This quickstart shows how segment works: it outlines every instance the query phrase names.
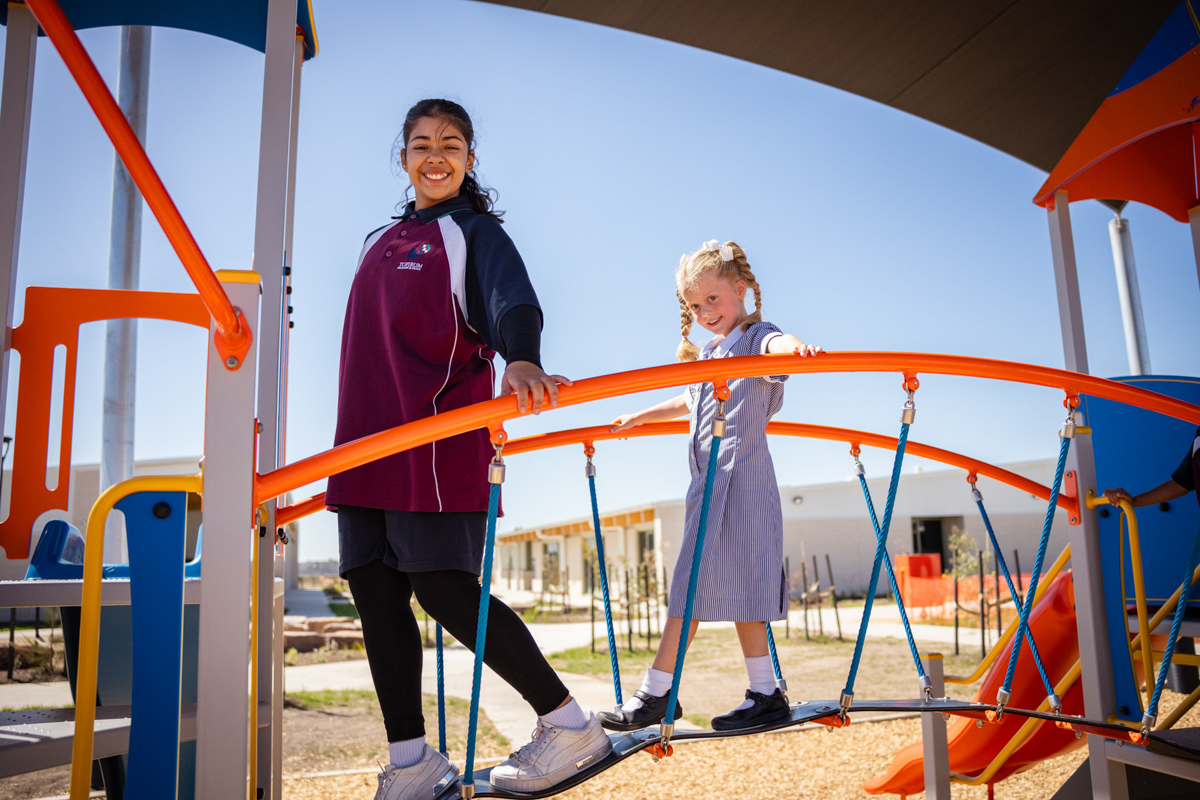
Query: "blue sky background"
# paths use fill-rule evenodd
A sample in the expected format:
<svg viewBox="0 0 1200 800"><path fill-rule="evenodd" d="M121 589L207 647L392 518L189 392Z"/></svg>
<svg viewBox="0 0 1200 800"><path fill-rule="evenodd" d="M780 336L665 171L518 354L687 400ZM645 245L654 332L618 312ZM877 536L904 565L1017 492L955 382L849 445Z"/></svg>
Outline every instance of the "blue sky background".
<svg viewBox="0 0 1200 800"><path fill-rule="evenodd" d="M672 275L680 253L714 237L742 243L763 287L765 315L785 330L830 349L909 350L967 354L1063 366L1045 211L1029 202L1045 174L975 141L876 103L770 69L657 39L472 1L314 3L322 54L303 68L296 218L289 459L326 450L333 436L340 329L356 257L365 233L386 222L407 184L390 167L390 148L408 106L426 96L449 96L464 103L476 119L481 174L495 188L545 309L543 359L547 368L577 378L670 362L679 334ZM147 147L213 268L248 268L252 253L262 54L192 32L154 30ZM51 46L39 43L18 284L103 287L106 282L113 150ZM913 438L998 463L1054 456L1062 411L1058 391L964 379L923 377ZM1200 375L1200 291L1188 228L1152 209L1131 205L1124 215L1131 221L1153 367L1158 374ZM204 334L175 324L140 323L137 458L199 454L202 449ZM1088 201L1072 207L1092 372L1111 377L1128 371L1104 207ZM896 375L794 377L780 419L855 427L894 435L903 394ZM569 448L510 458L504 529L588 514L582 453ZM673 439L602 443L597 457L601 506L610 509L683 496L687 482L684 441ZM103 328L96 323L81 335L73 459L85 463L99 460ZM841 480L851 469L845 445L787 439L772 442L779 481L794 484ZM513 436L604 422L669 396L661 392L575 407L509 425ZM187 292L191 284L149 212L144 221L142 289ZM304 523L302 560L336 557L335 519L324 512ZM115 84L119 32L101 28L81 36L105 78ZM889 470L891 454L868 449L863 459L871 475ZM434 52L421 46L430 29L445 43ZM6 424L12 433L15 385Z"/></svg>

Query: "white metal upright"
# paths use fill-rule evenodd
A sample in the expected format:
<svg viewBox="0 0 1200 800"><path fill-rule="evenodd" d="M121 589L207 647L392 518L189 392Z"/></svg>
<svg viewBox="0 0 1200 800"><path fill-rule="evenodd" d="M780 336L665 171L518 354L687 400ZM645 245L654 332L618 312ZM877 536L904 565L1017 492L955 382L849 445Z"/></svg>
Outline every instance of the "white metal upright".
<svg viewBox="0 0 1200 800"><path fill-rule="evenodd" d="M1112 248L1119 300L1121 308L1129 366L1131 375L1150 374L1152 371L1134 255L1129 221L1122 218L1119 213L1108 224Z"/></svg>
<svg viewBox="0 0 1200 800"><path fill-rule="evenodd" d="M100 475L100 492L133 476L135 457L136 364L138 319L113 319L106 322ZM119 155L114 155L108 289L135 290L139 288L143 198ZM152 28L148 26L122 26L117 97L119 106L138 139L144 146L146 134ZM123 514L109 516L104 542L105 562L125 563L127 552Z"/></svg>
<svg viewBox="0 0 1200 800"><path fill-rule="evenodd" d="M1117 711L1107 628L1097 514L1081 508L1081 524L1069 529L1082 680L1086 716L1092 719L1105 720ZM1086 343L1067 193L1059 190L1054 197L1054 206L1048 213L1050 235L1066 369L1088 374ZM1104 738L1088 736L1089 766L1094 796L1100 800L1128 800L1128 788L1124 765L1106 759ZM1074 471L1080 493L1095 486L1095 466L1090 436L1080 435L1072 443L1066 469Z"/></svg>
<svg viewBox="0 0 1200 800"><path fill-rule="evenodd" d="M295 118L293 103L303 49L296 41L296 0L268 0L254 246L254 268L262 277L263 296L258 351L259 364L257 413L260 426L257 471L266 473L281 466L284 345L286 338L285 251L287 234L290 184L294 174L293 127ZM258 694L261 701L271 703L271 726L258 730L256 784L263 797L278 800L282 787L279 770L282 764L282 672L275 663L282 640L275 628L282 623L282 598L275 598L274 589L277 571L274 521L276 501L266 503L265 535L259 541L259 583Z"/></svg>
<svg viewBox="0 0 1200 800"><path fill-rule="evenodd" d="M252 566L253 547L258 545L254 516L256 353L261 338L259 321L260 279L255 272L217 272L232 304L239 309L256 340L237 370L228 369L214 346L215 322L210 327L205 416L203 480L204 514L204 569L201 588L198 661L196 797L202 800L239 800L247 797L250 777L250 642ZM260 606L268 604L273 595L270 585L266 595L260 594Z"/></svg>
<svg viewBox="0 0 1200 800"><path fill-rule="evenodd" d="M941 714L933 713L921 714L925 794L926 800L951 800L951 794L947 726L945 718ZM939 698L945 696L944 663L942 653L924 653L922 659L926 675L930 680L932 697Z"/></svg>
<svg viewBox="0 0 1200 800"><path fill-rule="evenodd" d="M1189 209L1189 219L1194 251L1197 267L1197 272L1198 280L1200 280L1200 204Z"/></svg>
<svg viewBox="0 0 1200 800"><path fill-rule="evenodd" d="M10 361L10 347L17 279L17 270L28 147L38 25L32 13L24 6L9 3L8 9L2 90L0 90L0 311L4 318L4 335L0 344L0 435L4 430Z"/></svg>

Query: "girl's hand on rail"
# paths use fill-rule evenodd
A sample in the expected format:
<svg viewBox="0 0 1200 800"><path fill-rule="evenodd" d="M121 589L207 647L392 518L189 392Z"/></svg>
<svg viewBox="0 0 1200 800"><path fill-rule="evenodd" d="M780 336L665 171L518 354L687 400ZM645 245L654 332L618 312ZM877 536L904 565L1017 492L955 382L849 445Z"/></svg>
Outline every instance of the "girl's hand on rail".
<svg viewBox="0 0 1200 800"><path fill-rule="evenodd" d="M501 383L501 396L516 394L519 412L524 414L530 406L533 414L539 414L543 409L545 398L549 397L549 407L558 407L558 385L571 386L573 381L561 375L549 375L534 363L526 361L517 361L507 365Z"/></svg>
<svg viewBox="0 0 1200 800"><path fill-rule="evenodd" d="M1112 489L1106 489L1103 493L1104 497L1108 500L1111 505L1118 506L1122 500L1133 504L1133 498L1127 491L1122 488L1116 488Z"/></svg>
<svg viewBox="0 0 1200 800"><path fill-rule="evenodd" d="M790 334L784 334L769 339L767 345L767 354L791 354L803 357L816 355L824 351L819 345L807 344Z"/></svg>
<svg viewBox="0 0 1200 800"><path fill-rule="evenodd" d="M639 414L623 414L613 421L610 432L614 433L631 429L644 423Z"/></svg>

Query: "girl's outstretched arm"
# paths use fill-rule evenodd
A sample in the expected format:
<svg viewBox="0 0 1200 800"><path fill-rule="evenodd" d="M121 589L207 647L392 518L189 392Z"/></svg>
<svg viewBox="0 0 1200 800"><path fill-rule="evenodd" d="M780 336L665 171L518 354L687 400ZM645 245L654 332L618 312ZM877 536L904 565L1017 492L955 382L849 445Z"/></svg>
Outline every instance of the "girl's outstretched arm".
<svg viewBox="0 0 1200 800"><path fill-rule="evenodd" d="M806 344L793 335L783 333L768 340L767 353L772 354L793 354L803 356L811 356L823 352L823 348L818 345Z"/></svg>
<svg viewBox="0 0 1200 800"><path fill-rule="evenodd" d="M687 398L686 392L650 408L631 414L624 414L618 417L613 423L610 431L614 433L630 429L651 422L665 421L677 418L688 413Z"/></svg>

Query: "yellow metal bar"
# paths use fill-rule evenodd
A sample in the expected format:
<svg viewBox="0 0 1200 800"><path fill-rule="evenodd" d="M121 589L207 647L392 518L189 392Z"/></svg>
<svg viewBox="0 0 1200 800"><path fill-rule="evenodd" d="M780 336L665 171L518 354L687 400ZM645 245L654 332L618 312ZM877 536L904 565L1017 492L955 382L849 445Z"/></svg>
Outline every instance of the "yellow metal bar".
<svg viewBox="0 0 1200 800"><path fill-rule="evenodd" d="M1035 718L1028 718L1023 725L983 772L974 778L951 772L951 779L955 782L973 786L987 784L1003 766L1016 750L1027 741L1040 724L1047 721ZM1080 662L1077 661L1055 688L1055 695L1063 696L1079 677L1081 669ZM1038 707L1039 712L1049 711L1049 701L1047 697Z"/></svg>
<svg viewBox="0 0 1200 800"><path fill-rule="evenodd" d="M1001 637L972 674L965 676L947 675L944 679L946 683L957 684L972 684L979 680L987 672L1002 650L1014 636L1019 623L1019 615L1010 624ZM1070 546L1068 545L1047 571L1041 579L1034 600L1035 604L1045 593L1053 581L1070 560Z"/></svg>
<svg viewBox="0 0 1200 800"><path fill-rule="evenodd" d="M1179 664L1189 666L1200 666L1200 655L1174 653L1172 659L1172 664ZM1165 656L1165 651L1153 651L1155 655Z"/></svg>
<svg viewBox="0 0 1200 800"><path fill-rule="evenodd" d="M1128 526L1132 572L1134 583L1136 612L1140 631L1150 631L1143 571L1142 555L1137 518L1132 505L1127 501L1121 500L1119 504L1123 517ZM1144 674L1147 676L1145 686L1147 692L1152 691L1149 676L1153 674L1154 666L1153 655L1150 644L1150 635L1137 637L1141 646L1140 659L1144 666ZM1101 505L1110 505L1109 499L1088 489L1085 499L1087 507L1093 509ZM1138 646L1131 642L1129 646L1132 658L1139 659L1134 649ZM1126 613L1123 606L1122 613Z"/></svg>
<svg viewBox="0 0 1200 800"><path fill-rule="evenodd" d="M75 734L73 738L70 789L70 800L86 800L90 795L95 722L104 538L107 517L117 503L125 497L142 492L202 492L203 482L201 475L183 476L140 476L123 481L105 490L96 501L89 514L86 531L76 689Z"/></svg>

